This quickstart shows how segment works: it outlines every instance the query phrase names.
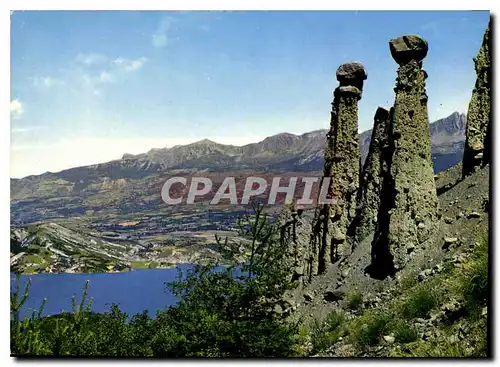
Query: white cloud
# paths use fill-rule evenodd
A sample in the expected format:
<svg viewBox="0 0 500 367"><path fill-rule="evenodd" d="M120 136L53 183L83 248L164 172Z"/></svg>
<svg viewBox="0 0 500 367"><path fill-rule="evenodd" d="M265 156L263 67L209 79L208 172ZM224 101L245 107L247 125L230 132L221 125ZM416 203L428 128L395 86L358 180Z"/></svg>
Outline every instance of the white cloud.
<svg viewBox="0 0 500 367"><path fill-rule="evenodd" d="M61 85L65 83L61 80L51 77L33 77L33 85L36 87L41 87L50 88L57 85Z"/></svg>
<svg viewBox="0 0 500 367"><path fill-rule="evenodd" d="M119 57L112 59L106 55L98 54L94 53L86 54L79 53L76 58L77 61L84 64L89 67L92 66L99 65L103 66L106 65L119 68L121 70L129 72L138 70L144 66L148 59L144 57L142 57L135 59L130 59ZM101 74L107 83L111 80L106 78L111 75L106 69Z"/></svg>
<svg viewBox="0 0 500 367"><path fill-rule="evenodd" d="M47 78L43 78L43 85L47 87L50 87L56 84L56 83L57 82L49 77L45 77Z"/></svg>
<svg viewBox="0 0 500 367"><path fill-rule="evenodd" d="M10 102L10 113L12 118L17 119L21 117L24 113L24 110L23 105L19 99L14 99L14 100Z"/></svg>
<svg viewBox="0 0 500 367"><path fill-rule="evenodd" d="M123 78L123 74L140 70L149 59L142 57L135 59L130 59L119 57L113 59L105 55L94 53L87 54L79 53L76 57L76 61L88 66L83 68L77 68L73 70L79 80L80 84L84 90L96 96L103 95L103 90L99 86L105 84L118 82ZM44 82L49 85L54 84L54 80L43 80L39 79L38 84ZM93 66L100 65L99 70Z"/></svg>
<svg viewBox="0 0 500 367"><path fill-rule="evenodd" d="M84 64L88 66L99 65L106 63L108 59L105 55L94 53L89 53L85 54L83 53L79 53L76 57L76 61Z"/></svg>
<svg viewBox="0 0 500 367"><path fill-rule="evenodd" d="M106 71L102 71L99 77L100 82L103 83L111 83L115 82L115 78L114 75Z"/></svg>
<svg viewBox="0 0 500 367"><path fill-rule="evenodd" d="M120 69L129 72L138 70L144 66L144 65L148 60L147 58L143 57L142 57L138 59L127 59L119 57L113 61L113 64Z"/></svg>
<svg viewBox="0 0 500 367"><path fill-rule="evenodd" d="M29 126L12 128L11 132L14 134L30 132L34 130L36 130L44 128L44 126L40 126L34 125L36 126Z"/></svg>
<svg viewBox="0 0 500 367"><path fill-rule="evenodd" d="M79 76L80 82L84 90L89 92L96 96L100 96L102 94L102 90L99 87L100 85L108 83L113 83L117 80L114 74L107 71L103 71L100 73L95 75L91 75L87 73L82 74Z"/></svg>
<svg viewBox="0 0 500 367"><path fill-rule="evenodd" d="M162 48L166 46L167 44L167 39L166 34L154 34L152 37L152 45L156 48Z"/></svg>
<svg viewBox="0 0 500 367"><path fill-rule="evenodd" d="M159 24L155 32L152 36L151 42L154 48L162 48L167 46L168 42L168 32L170 29L172 24L175 20L174 18L167 16L162 19Z"/></svg>

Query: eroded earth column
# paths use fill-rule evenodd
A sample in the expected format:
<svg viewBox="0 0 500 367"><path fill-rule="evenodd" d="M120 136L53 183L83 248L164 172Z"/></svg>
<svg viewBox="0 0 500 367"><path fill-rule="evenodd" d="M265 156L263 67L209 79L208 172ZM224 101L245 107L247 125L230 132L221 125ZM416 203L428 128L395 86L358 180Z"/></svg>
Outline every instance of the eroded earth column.
<svg viewBox="0 0 500 367"><path fill-rule="evenodd" d="M488 133L491 129L491 49L490 26L489 24L484 36L482 45L477 55L474 59L475 69L477 76L476 82L468 108L467 119L466 139L463 160L463 178L473 172L478 165L489 163L491 159L490 144L490 137Z"/></svg>
<svg viewBox="0 0 500 367"><path fill-rule="evenodd" d="M336 199L336 203L325 206L321 217L324 222L320 253L320 271L343 256L349 253L347 238L350 225L356 214L356 194L359 183L359 175L360 157L358 131L358 101L361 99L363 84L367 77L363 64L356 62L341 65L336 72L339 87L335 89L331 115L331 124L325 148L325 177L330 177L329 193Z"/></svg>
<svg viewBox="0 0 500 367"><path fill-rule="evenodd" d="M393 208L388 208L389 222L388 234L389 238L388 245L393 257L393 261L395 270L403 268L407 261L407 255L424 242L430 239L435 232L439 217L439 208L435 185L430 142L429 122L427 107L427 96L425 90L425 81L427 74L422 68L422 61L427 54L428 46L425 40L414 34L393 39L389 43L392 56L399 65L395 91L394 114L392 118L392 136L394 151L390 171L393 183Z"/></svg>
<svg viewBox="0 0 500 367"><path fill-rule="evenodd" d="M384 178L389 172L390 164L388 161L388 155L384 153L390 148L389 145L389 111L379 106L375 114L374 121L369 149L361 174L360 179L358 212L356 223L356 239L361 241L370 233L374 230L378 219L378 214L381 201L381 191Z"/></svg>

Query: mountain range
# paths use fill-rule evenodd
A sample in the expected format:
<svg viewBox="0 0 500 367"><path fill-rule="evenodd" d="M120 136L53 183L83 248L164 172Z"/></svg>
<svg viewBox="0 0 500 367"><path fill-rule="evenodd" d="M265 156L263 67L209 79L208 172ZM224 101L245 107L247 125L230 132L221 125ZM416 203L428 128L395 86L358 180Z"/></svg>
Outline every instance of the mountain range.
<svg viewBox="0 0 500 367"><path fill-rule="evenodd" d="M67 169L56 173L49 172L39 175L33 175L18 179L11 179L11 220L15 222L47 219L47 217L84 214L89 211L104 209L103 205L114 206L118 212L129 204L139 210L142 203L147 206L160 200L159 193L165 176L177 174L189 174L197 172L224 173L244 173L256 172L269 173L292 172L313 172L321 174L323 167L323 155L327 129L298 135L283 133L268 137L260 142L242 146L224 145L206 139L190 144L168 148L152 149L146 153L136 155L126 154L120 159L104 163ZM449 116L430 124L431 146L435 173L439 172L453 166L462 159L465 136L466 115L456 112ZM367 155L371 137L371 130L360 133L360 147L362 159Z"/></svg>

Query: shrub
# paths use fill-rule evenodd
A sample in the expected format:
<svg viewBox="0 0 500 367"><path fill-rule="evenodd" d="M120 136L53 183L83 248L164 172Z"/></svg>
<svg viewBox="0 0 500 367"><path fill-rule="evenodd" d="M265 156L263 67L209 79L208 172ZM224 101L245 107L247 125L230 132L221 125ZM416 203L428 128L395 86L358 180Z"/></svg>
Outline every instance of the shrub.
<svg viewBox="0 0 500 367"><path fill-rule="evenodd" d="M312 355L313 355L326 350L338 341L339 335L335 332L328 332L320 330L313 332L311 339L312 346L311 351Z"/></svg>
<svg viewBox="0 0 500 367"><path fill-rule="evenodd" d="M353 329L351 333L353 340L359 347L363 348L367 346L371 346L377 344L382 336L389 331L389 323L393 317L392 313L385 311L373 311L371 310L366 312L357 320L353 326Z"/></svg>
<svg viewBox="0 0 500 367"><path fill-rule="evenodd" d="M293 357L305 357L309 355L312 349L311 336L309 330L310 329L303 325L299 327L298 334L294 338L293 353L290 355Z"/></svg>
<svg viewBox="0 0 500 367"><path fill-rule="evenodd" d="M354 311L359 309L362 306L363 302L363 297L361 293L356 291L352 292L347 295L347 306L349 309Z"/></svg>
<svg viewBox="0 0 500 367"><path fill-rule="evenodd" d="M408 274L407 274L401 278L400 283L400 290L404 291L409 289L413 287L418 283L417 278L417 272L412 272Z"/></svg>
<svg viewBox="0 0 500 367"><path fill-rule="evenodd" d="M40 328L40 317L43 311L46 299L44 299L37 313L34 310L31 317L25 316L23 320L20 320L20 310L28 297L31 279L26 283L22 296L20 292L20 275L17 273L14 292L11 295L11 353L15 355L21 354L32 355L43 355L50 354L50 350L44 341Z"/></svg>
<svg viewBox="0 0 500 367"><path fill-rule="evenodd" d="M333 311L328 314L323 323L321 323L317 320L314 320L314 323L312 327L311 338L312 348L311 352L315 354L319 352L324 351L337 342L341 333L341 327L344 321L344 316L341 312Z"/></svg>
<svg viewBox="0 0 500 367"><path fill-rule="evenodd" d="M459 325L448 328L440 328L441 333L441 337L431 340L418 340L401 346L401 349L395 349L390 353L390 357L470 357L486 357L491 355L488 350L486 330L486 321L482 320L473 324L469 324L470 328L466 338L462 339L457 339L451 336L457 336Z"/></svg>
<svg viewBox="0 0 500 367"><path fill-rule="evenodd" d="M400 311L403 317L408 319L417 318L425 318L428 314L430 310L437 306L439 299L438 293L433 287L434 283L427 282L417 286L411 290L400 307Z"/></svg>
<svg viewBox="0 0 500 367"><path fill-rule="evenodd" d="M409 323L401 320L397 320L391 324L390 328L394 335L396 341L402 343L408 343L416 341L418 338L418 333L415 327Z"/></svg>
<svg viewBox="0 0 500 367"><path fill-rule="evenodd" d="M329 331L333 331L337 329L343 323L345 319L344 315L340 312L334 310L328 314L324 322L324 326L325 330Z"/></svg>
<svg viewBox="0 0 500 367"><path fill-rule="evenodd" d="M476 245L473 252L471 261L467 264L461 284L460 289L466 302L466 308L471 312L477 311L481 305L485 304L489 296L488 269L488 243L486 239L484 239Z"/></svg>
<svg viewBox="0 0 500 367"><path fill-rule="evenodd" d="M441 276L450 275L452 274L455 269L454 264L450 262L446 262L443 266L441 273Z"/></svg>

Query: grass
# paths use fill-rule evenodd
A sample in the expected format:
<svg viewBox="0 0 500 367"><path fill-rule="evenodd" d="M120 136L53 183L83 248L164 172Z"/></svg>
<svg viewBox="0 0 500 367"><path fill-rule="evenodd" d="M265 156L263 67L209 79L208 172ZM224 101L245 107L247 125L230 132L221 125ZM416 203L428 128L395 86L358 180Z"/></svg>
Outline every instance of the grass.
<svg viewBox="0 0 500 367"><path fill-rule="evenodd" d="M147 269L149 265L149 262L143 261L133 261L135 262L131 262L131 268L134 269Z"/></svg>
<svg viewBox="0 0 500 367"><path fill-rule="evenodd" d="M152 262L146 261L133 261L135 262L131 262L131 268L134 269L150 269L157 268L159 264L155 261L150 261Z"/></svg>
<svg viewBox="0 0 500 367"><path fill-rule="evenodd" d="M390 331L389 326L390 321L393 319L394 315L389 311L369 310L364 313L354 324L354 328L351 332L352 339L356 345L362 349L366 348L368 346L372 346L380 342L381 337Z"/></svg>
<svg viewBox="0 0 500 367"><path fill-rule="evenodd" d="M332 312L328 314L325 320L325 327L327 331L333 331L337 329L343 323L345 319L344 315L341 312L337 311L332 311Z"/></svg>
<svg viewBox="0 0 500 367"><path fill-rule="evenodd" d="M157 263L159 262L153 261L149 263L148 267L149 269L153 269L157 268L159 264Z"/></svg>
<svg viewBox="0 0 500 367"><path fill-rule="evenodd" d="M28 227L27 225L27 230L29 234L33 234L37 232L38 228L38 226L34 225L29 225Z"/></svg>
<svg viewBox="0 0 500 367"><path fill-rule="evenodd" d="M429 281L420 284L411 289L404 299L400 307L399 311L402 316L407 319L420 318L424 318L428 316L430 310L437 306L440 300L435 280L434 282L429 280Z"/></svg>
<svg viewBox="0 0 500 367"><path fill-rule="evenodd" d="M154 251L159 252L161 257L167 257L171 256L174 251L174 250L179 251L179 249L175 246L161 246L155 248Z"/></svg>
<svg viewBox="0 0 500 367"><path fill-rule="evenodd" d="M393 300L388 302L383 309L367 309L358 317L348 320L338 311L330 313L322 323L316 321L311 330L313 355L326 351L342 337L350 344L354 344L360 353L382 342L382 337L390 334L394 336L397 347L390 351L390 357L484 357L488 355L486 320L481 313L489 297L488 270L488 240L484 237L475 247L469 259L459 268L454 267L452 263L445 264L440 274L419 283L415 274L410 274L400 281ZM418 331L414 324L415 318L427 318L431 311L450 301L459 301L467 311L451 322L444 322L423 329L433 331L433 336L427 340L419 339ZM346 308L356 309L362 301L361 293L353 292L347 296Z"/></svg>
<svg viewBox="0 0 500 367"><path fill-rule="evenodd" d="M337 342L344 331L342 326L344 325L345 318L342 312L334 311L328 314L322 324L315 320L312 326L311 338L312 348L311 352L314 354L320 351L324 351Z"/></svg>
<svg viewBox="0 0 500 367"><path fill-rule="evenodd" d="M441 275L451 275L454 269L454 267L452 263L445 263L441 272Z"/></svg>
<svg viewBox="0 0 500 367"><path fill-rule="evenodd" d="M465 266L464 271L463 280L459 288L465 300L465 308L472 314L479 310L489 297L488 272L488 244L487 239L484 239L477 244L472 255L472 260Z"/></svg>
<svg viewBox="0 0 500 367"><path fill-rule="evenodd" d="M43 258L37 254L26 254L24 258L25 262L28 263L38 264L42 262L43 262Z"/></svg>
<svg viewBox="0 0 500 367"><path fill-rule="evenodd" d="M418 275L416 271L415 271L402 277L400 281L400 290L403 291L411 288L418 284L418 280L417 277Z"/></svg>
<svg viewBox="0 0 500 367"><path fill-rule="evenodd" d="M307 357L310 352L310 348L306 345L309 343L307 343L310 339L309 329L304 326L300 326L299 329L298 333L295 337L295 341L293 345L293 353L292 357Z"/></svg>
<svg viewBox="0 0 500 367"><path fill-rule="evenodd" d="M485 236L479 242L474 249L470 258L461 268L446 267L432 287L442 295L446 295L448 299L455 299L461 301L466 312L459 318L455 320L450 324L446 323L437 325L434 330L439 331L439 336L432 340L417 340L404 345L400 350L394 350L390 356L417 357L488 357L486 318L481 317L481 311L487 303L489 296L488 269L488 240ZM427 300L429 291L430 283L425 288L423 284L415 287L413 295ZM415 302L410 301L406 307L410 310L419 309L422 313L426 307L418 307L408 305ZM464 328L468 331L460 338L456 337L464 333Z"/></svg>
<svg viewBox="0 0 500 367"><path fill-rule="evenodd" d="M418 340L401 346L401 349L392 351L389 357L487 357L488 353L487 343L486 324L486 320L482 320L472 324L466 338L457 340L455 337L459 334L458 325L446 328L441 328L442 336L436 340L430 341Z"/></svg>
<svg viewBox="0 0 500 367"><path fill-rule="evenodd" d="M49 256L45 253L37 254L30 254L25 255L21 260L21 266L20 270L24 273L31 274L37 273L38 271L43 270L49 266L54 260ZM28 267L27 264L33 264Z"/></svg>
<svg viewBox="0 0 500 367"><path fill-rule="evenodd" d="M397 319L390 325L390 329L393 333L396 341L400 343L408 343L416 341L418 338L418 333L415 327L409 322Z"/></svg>
<svg viewBox="0 0 500 367"><path fill-rule="evenodd" d="M354 311L360 309L363 303L363 296L360 292L356 291L347 294L346 299L347 297L347 306L349 309Z"/></svg>

